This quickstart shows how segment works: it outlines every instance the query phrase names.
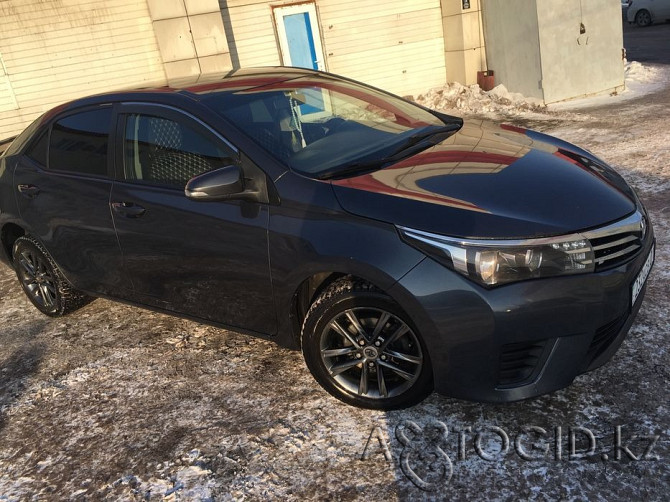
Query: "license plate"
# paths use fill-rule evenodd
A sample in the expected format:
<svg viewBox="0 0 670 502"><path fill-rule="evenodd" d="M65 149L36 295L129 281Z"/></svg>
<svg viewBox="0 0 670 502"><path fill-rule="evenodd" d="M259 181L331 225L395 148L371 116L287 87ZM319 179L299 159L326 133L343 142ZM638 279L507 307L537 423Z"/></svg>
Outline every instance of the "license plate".
<svg viewBox="0 0 670 502"><path fill-rule="evenodd" d="M653 265L655 256L655 247L653 244L651 250L641 270L634 281L632 285L631 300L631 306L634 305L648 277Z"/></svg>

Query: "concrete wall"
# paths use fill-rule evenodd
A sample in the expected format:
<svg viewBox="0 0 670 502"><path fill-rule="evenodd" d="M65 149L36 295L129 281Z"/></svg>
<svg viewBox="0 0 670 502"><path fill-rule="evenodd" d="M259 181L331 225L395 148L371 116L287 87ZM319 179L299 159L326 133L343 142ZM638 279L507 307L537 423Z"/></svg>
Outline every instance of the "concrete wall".
<svg viewBox="0 0 670 502"><path fill-rule="evenodd" d="M564 0L560 2L544 2L540 0L537 4L539 33L542 64L544 99L546 103L554 102L622 88L624 84L624 70L622 53L623 39L620 2L611 0Z"/></svg>
<svg viewBox="0 0 670 502"><path fill-rule="evenodd" d="M496 84L502 83L511 91L541 99L548 103L599 93L623 89L624 77L622 54L623 41L620 3L613 0L565 0L557 1L535 0L483 0L484 33L486 37L488 69L495 71Z"/></svg>
<svg viewBox="0 0 670 502"><path fill-rule="evenodd" d="M538 20L535 0L482 0L483 4L482 14L485 34L488 69L495 71L495 84L503 83L509 90L521 93L528 97L543 99L541 84L542 77Z"/></svg>
<svg viewBox="0 0 670 502"><path fill-rule="evenodd" d="M486 69L486 55L484 39L481 4L481 0L470 0L470 8L464 10L462 0L441 0L442 18L445 48L445 61L447 72L447 80L461 83L467 85L477 83L477 72Z"/></svg>

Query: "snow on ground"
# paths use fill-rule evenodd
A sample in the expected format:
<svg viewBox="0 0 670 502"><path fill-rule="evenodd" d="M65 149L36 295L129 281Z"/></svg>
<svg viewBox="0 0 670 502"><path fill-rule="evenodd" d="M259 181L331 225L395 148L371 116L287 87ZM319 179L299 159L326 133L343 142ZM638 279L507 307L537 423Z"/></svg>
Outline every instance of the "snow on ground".
<svg viewBox="0 0 670 502"><path fill-rule="evenodd" d="M551 104L549 108L552 110L567 110L612 104L616 104L643 96L660 90L667 86L670 82L670 70L666 67L646 65L633 61L631 62L625 61L625 89L620 92L577 99Z"/></svg>
<svg viewBox="0 0 670 502"><path fill-rule="evenodd" d="M613 165L635 186L650 212L657 236L657 257L641 312L622 347L606 366L578 378L569 388L533 400L503 405L471 403L434 395L409 410L382 413L349 408L323 392L310 376L299 354L265 341L98 299L75 314L56 320L39 315L24 297L11 270L0 266L0 500L303 500L375 498L381 500L501 499L570 500L660 500L668 497L670 448L669 357L668 351L670 279L670 133L666 130L670 90L666 87L616 104L563 111L547 109L500 88L487 94L471 87L449 85L417 98L425 104L467 116L483 116L541 130L581 144ZM621 427L621 444L629 450L615 448L617 427ZM570 433L575 437L575 455L570 455ZM647 74L648 68L634 66L632 72Z"/></svg>

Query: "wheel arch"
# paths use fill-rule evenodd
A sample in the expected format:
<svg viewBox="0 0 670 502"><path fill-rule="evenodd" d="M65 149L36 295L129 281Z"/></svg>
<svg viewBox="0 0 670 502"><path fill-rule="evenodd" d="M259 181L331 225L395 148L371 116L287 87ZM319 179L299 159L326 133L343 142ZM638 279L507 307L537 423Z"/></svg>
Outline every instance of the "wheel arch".
<svg viewBox="0 0 670 502"><path fill-rule="evenodd" d="M13 266L13 245L18 238L26 235L27 233L23 227L14 223L6 223L0 231L0 241L2 249L2 254L1 258L9 264Z"/></svg>
<svg viewBox="0 0 670 502"><path fill-rule="evenodd" d="M322 272L314 273L302 281L295 290L292 296L290 306L290 332L292 345L299 349L301 345L301 332L303 323L308 310L317 297L334 282L343 277L348 277L353 281L362 281L373 286L391 296L387 291L387 288L383 287L380 282L365 276L365 274L361 274L339 271L324 271Z"/></svg>

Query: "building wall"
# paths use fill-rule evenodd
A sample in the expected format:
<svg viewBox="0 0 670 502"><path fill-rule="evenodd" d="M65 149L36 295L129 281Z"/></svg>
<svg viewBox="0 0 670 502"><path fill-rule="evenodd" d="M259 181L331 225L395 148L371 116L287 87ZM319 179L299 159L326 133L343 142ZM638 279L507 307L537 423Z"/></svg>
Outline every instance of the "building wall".
<svg viewBox="0 0 670 502"><path fill-rule="evenodd" d="M521 93L528 97L543 99L543 92L541 87L542 73L538 20L536 5L536 0L483 0L483 17L485 34L487 42L486 46L488 69L493 70L496 84L502 83L510 90Z"/></svg>
<svg viewBox="0 0 670 502"><path fill-rule="evenodd" d="M620 3L610 0L564 0L560 2L537 2L539 37L542 65L544 100L548 103L603 92L611 91L624 86L623 39ZM584 33L580 33L580 25L584 26Z"/></svg>
<svg viewBox="0 0 670 502"><path fill-rule="evenodd" d="M445 60L447 72L447 80L468 85L477 83L477 72L486 69L486 55L482 19L481 0L470 0L468 9L463 9L463 0L441 0L442 18L445 47Z"/></svg>
<svg viewBox="0 0 670 502"><path fill-rule="evenodd" d="M55 105L80 96L114 89L166 83L165 74L146 2L131 0L7 0L0 3L0 139L16 134L43 112Z"/></svg>
<svg viewBox="0 0 670 502"><path fill-rule="evenodd" d="M325 59L326 69L403 95L419 93L431 87L443 85L447 77L444 54L444 41L440 0L315 0ZM239 67L277 65L282 64L275 33L272 6L287 5L296 1L270 2L263 0L219 0L233 65Z"/></svg>
<svg viewBox="0 0 670 502"><path fill-rule="evenodd" d="M489 69L494 70L497 83L502 83L511 91L542 99L546 103L623 89L624 73L622 54L623 40L621 17L619 3L612 0L564 0L560 2L552 2L541 0L483 0L484 27L487 40L487 58Z"/></svg>
<svg viewBox="0 0 670 502"><path fill-rule="evenodd" d="M220 10L218 0L147 0L155 34L169 85L178 85L182 79L192 81L193 77L215 73L224 73L231 70L232 66Z"/></svg>

